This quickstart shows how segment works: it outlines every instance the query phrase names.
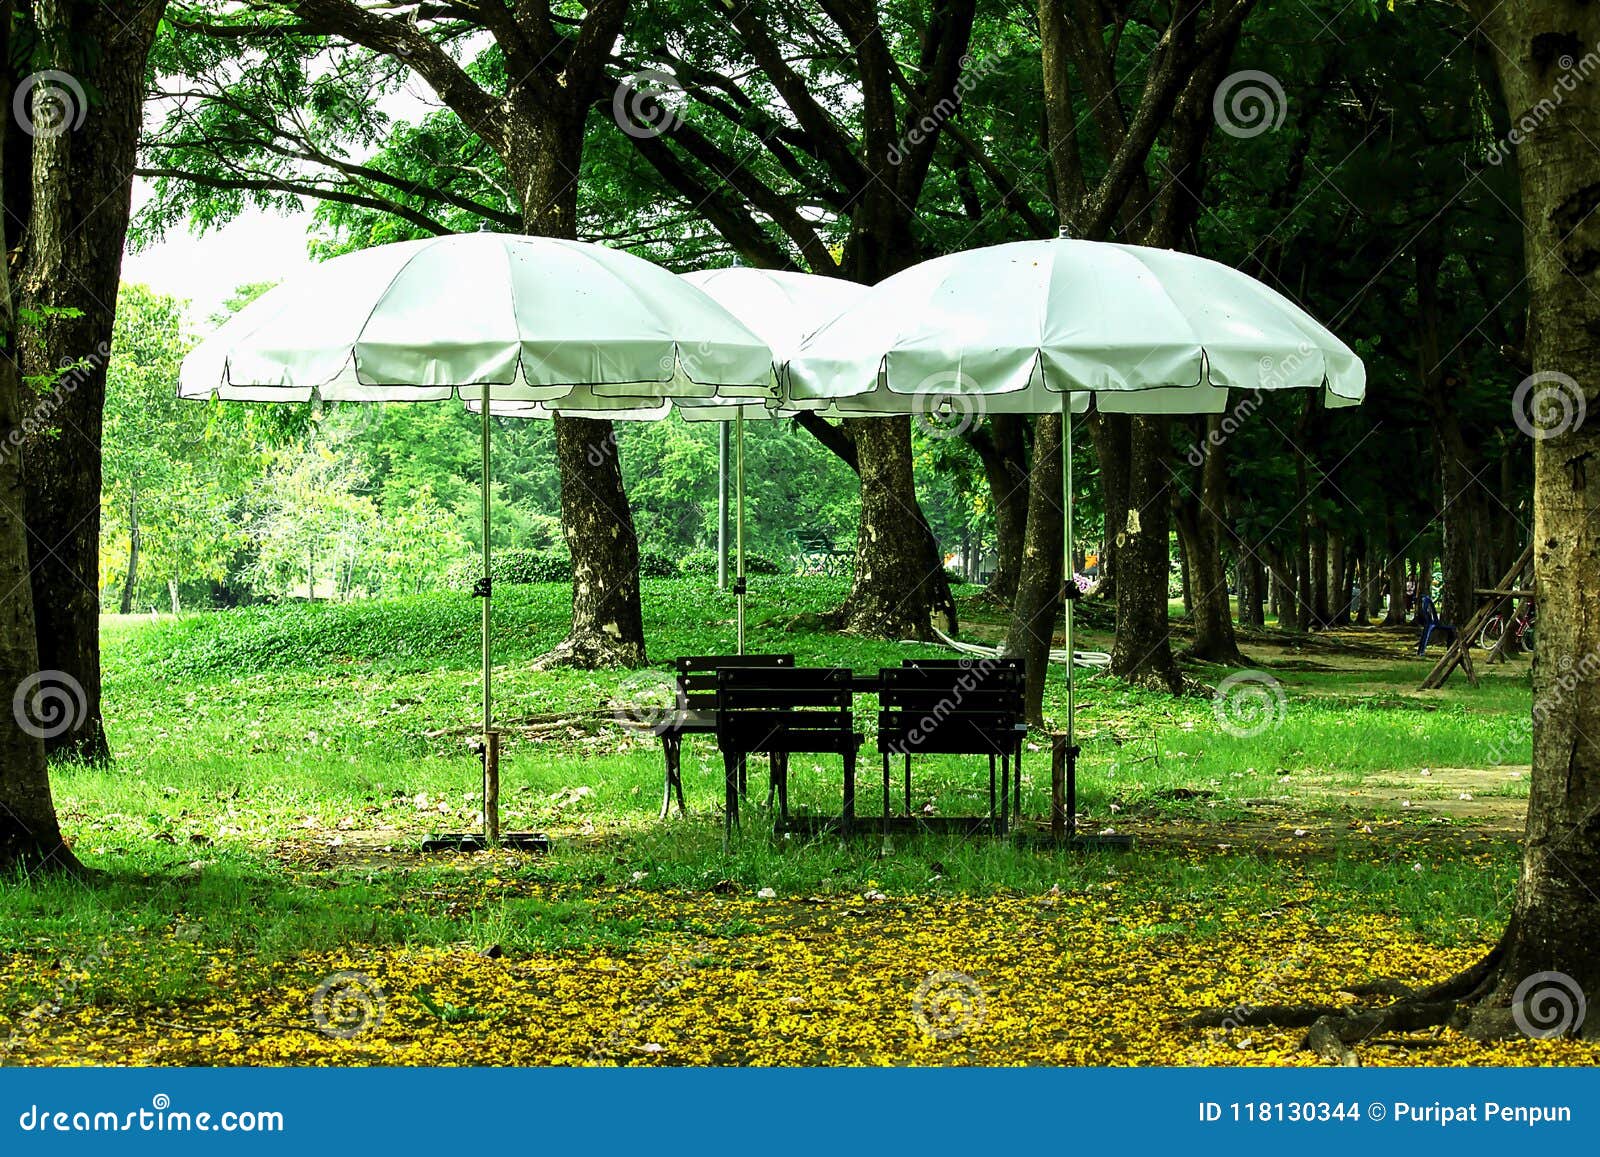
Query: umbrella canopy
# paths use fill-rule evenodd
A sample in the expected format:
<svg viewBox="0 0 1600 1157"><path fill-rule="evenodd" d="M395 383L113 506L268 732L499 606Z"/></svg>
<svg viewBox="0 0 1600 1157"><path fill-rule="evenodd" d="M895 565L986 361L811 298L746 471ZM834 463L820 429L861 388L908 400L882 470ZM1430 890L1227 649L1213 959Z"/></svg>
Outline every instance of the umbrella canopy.
<svg viewBox="0 0 1600 1157"><path fill-rule="evenodd" d="M384 245L337 257L268 292L238 313L184 359L180 395L258 401L414 401L447 399L461 394L507 401L570 399L580 407L601 398L656 403L667 397L771 396L773 358L765 342L708 296L660 266L621 251L576 241L481 232Z"/></svg>
<svg viewBox="0 0 1600 1157"><path fill-rule="evenodd" d="M993 246L933 259L884 280L846 312L814 334L787 363L783 403L796 408L831 408L840 412L911 412L915 406L896 398L982 394L986 412L1058 412L1067 393L1091 392L1106 413L1221 413L1231 389L1318 388L1329 406L1357 405L1365 394L1365 368L1350 348L1284 296L1236 269L1206 259L1169 250L1059 238Z"/></svg>
<svg viewBox="0 0 1600 1157"><path fill-rule="evenodd" d="M808 336L860 301L869 288L849 280L796 272L738 266L683 273L682 279L704 292L767 344L776 363L797 354ZM732 421L740 412L751 418L781 416L782 412L768 407L777 399L773 393L755 397L751 390L719 389L715 398L681 396L644 406L626 399L595 397L591 391L577 391L563 398L546 401L491 401L491 409L496 416L547 417L557 413L626 421L657 421L675 411L687 421Z"/></svg>
<svg viewBox="0 0 1600 1157"><path fill-rule="evenodd" d="M698 287L744 323L767 343L779 363L797 354L806 338L848 309L856 306L869 291L868 287L845 279L811 274L739 266L686 273L683 278Z"/></svg>

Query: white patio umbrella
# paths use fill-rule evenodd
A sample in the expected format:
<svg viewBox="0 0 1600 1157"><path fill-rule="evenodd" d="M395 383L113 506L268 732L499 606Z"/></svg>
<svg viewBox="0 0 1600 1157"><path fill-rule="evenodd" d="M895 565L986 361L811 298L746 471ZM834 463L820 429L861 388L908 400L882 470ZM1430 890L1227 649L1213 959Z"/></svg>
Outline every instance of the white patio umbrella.
<svg viewBox="0 0 1600 1157"><path fill-rule="evenodd" d="M483 518L482 709L485 774L484 826L487 842L498 843L497 735L493 728L490 516L491 410L497 404L539 405L566 399L576 408L661 407L668 399L771 398L774 387L772 352L762 339L693 285L644 259L590 243L480 232L385 245L337 257L270 291L232 317L184 360L178 391L183 398L302 402L313 400L365 402L471 399L482 414Z"/></svg>
<svg viewBox="0 0 1600 1157"><path fill-rule="evenodd" d="M1061 238L992 246L933 259L884 280L848 310L811 336L784 367L782 405L853 417L959 408L968 413L1063 413L1065 579L1073 582L1071 414L1084 410L1091 394L1101 412L1135 414L1222 413L1233 390L1319 389L1327 407L1359 405L1365 393L1365 367L1351 349L1286 297L1239 270L1196 256L1155 248ZM1067 745L1070 759L1075 758L1073 598L1064 599L1067 664Z"/></svg>
<svg viewBox="0 0 1600 1157"><path fill-rule="evenodd" d="M689 272L681 276L732 313L771 349L774 361L780 363L797 352L806 337L865 296L868 287L844 279L794 272L737 266ZM770 419L792 413L775 407L775 392L719 388L716 398L677 397L644 407L625 400L577 396L537 402L490 401L492 414L510 417L548 417L558 414L636 421L659 420L674 412L687 421L717 421L732 424L735 436L735 545L736 643L738 655L745 651L746 587L744 564L744 431L746 419Z"/></svg>

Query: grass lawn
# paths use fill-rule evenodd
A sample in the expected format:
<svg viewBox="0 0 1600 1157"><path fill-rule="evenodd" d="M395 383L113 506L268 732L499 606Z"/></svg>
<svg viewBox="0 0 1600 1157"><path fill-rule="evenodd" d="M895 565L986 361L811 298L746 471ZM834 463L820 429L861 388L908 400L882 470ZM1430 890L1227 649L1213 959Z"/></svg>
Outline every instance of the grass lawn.
<svg viewBox="0 0 1600 1157"><path fill-rule="evenodd" d="M477 713L476 602L457 596L106 621L104 642L113 767L56 767L57 804L80 857L103 874L92 885L58 882L0 890L0 1032L8 1063L1315 1064L1294 1033L1185 1028L1190 1011L1307 1001L1345 1003L1344 987L1381 977L1424 982L1471 962L1503 926L1514 879L1530 752L1527 660L1424 694L1410 635L1354 628L1315 640L1268 632L1242 640L1258 676L1246 728L1207 697L1171 701L1095 675L1081 681L1082 805L1089 828L1135 835L1132 853L1085 855L933 835L901 841L885 856L876 837L773 840L757 807L728 855L721 851L720 764L710 740L690 741L684 757L691 816L658 821L662 768L656 742L622 730L614 716L652 689L649 674L534 671L530 662L565 633L568 590L552 583L497 592L498 713L508 732L501 774L506 827L547 831L556 842L549 856L424 857L416 848L427 833L475 826L479 771L465 744ZM751 648L867 670L935 649L846 638L820 630L818 616L843 594L839 581L760 579L752 599ZM646 622L653 660L731 650L732 599L697 582L646 582ZM1582 1044L1528 1041L1485 1048L1448 1033L1365 1045L1369 1063L1593 1063L1600 1053ZM986 771L949 760L921 768L914 805L938 814L975 814L987 805ZM837 811L840 770L825 760L796 759L790 798L798 811ZM1025 807L1041 818L1048 806L1048 739L1026 760ZM869 734L857 807L870 816L880 798ZM968 598L968 638L995 638L1001 624ZM1196 667L1195 676L1216 685L1231 672ZM1110 647L1092 628L1082 647Z"/></svg>

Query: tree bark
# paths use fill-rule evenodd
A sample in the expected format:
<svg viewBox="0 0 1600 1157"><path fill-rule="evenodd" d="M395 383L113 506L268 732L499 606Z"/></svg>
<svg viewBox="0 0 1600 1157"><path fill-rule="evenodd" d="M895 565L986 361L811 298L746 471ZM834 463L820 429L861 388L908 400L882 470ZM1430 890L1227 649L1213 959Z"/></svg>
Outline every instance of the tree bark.
<svg viewBox="0 0 1600 1157"><path fill-rule="evenodd" d="M1329 548L1327 528L1319 521L1313 518L1308 530L1310 546L1308 564L1312 605L1310 626L1319 629L1328 626L1330 621L1329 588Z"/></svg>
<svg viewBox="0 0 1600 1157"><path fill-rule="evenodd" d="M1534 568L1541 602L1534 669L1533 762L1522 872L1493 980L1469 1023L1476 1035L1499 1036L1517 1028L1510 1006L1521 993L1527 1012L1536 1011L1525 985L1565 986L1588 999L1588 1019L1560 1026L1592 1040L1600 1037L1600 915L1592 884L1600 876L1600 602L1600 529L1592 514L1600 505L1600 423L1587 422L1547 431L1534 443ZM1598 402L1590 367L1600 363L1600 226L1593 215L1600 163L1592 142L1600 137L1600 92L1581 83L1551 107L1549 95L1570 64L1600 42L1600 9L1582 0L1504 6L1473 0L1481 29L1496 48L1493 56L1513 124L1542 106L1551 110L1517 145L1530 299L1530 342L1534 369L1571 404L1582 389L1591 408Z"/></svg>
<svg viewBox="0 0 1600 1157"><path fill-rule="evenodd" d="M1126 517L1116 536L1119 579L1115 639L1111 662L1111 673L1127 680L1181 695L1186 684L1171 651L1168 621L1168 594L1171 558L1169 527L1169 476L1164 464L1167 438L1165 419L1140 417L1129 421L1129 505Z"/></svg>
<svg viewBox="0 0 1600 1157"><path fill-rule="evenodd" d="M638 580L639 554L630 511L622 484L616 444L611 422L565 417L556 421L556 448L561 480L562 519L573 567L572 628L564 641L540 662L568 664L585 668L642 665L646 659Z"/></svg>
<svg viewBox="0 0 1600 1157"><path fill-rule="evenodd" d="M1026 674L1026 713L1029 726L1044 727L1043 698L1056 616L1062 608L1064 514L1061 499L1063 477L1062 454L1062 421L1060 415L1042 415L1036 420L1021 580L1016 593L1006 641L1006 653L1023 657Z"/></svg>
<svg viewBox="0 0 1600 1157"><path fill-rule="evenodd" d="M851 419L861 476L861 505L853 586L839 614L845 631L881 638L930 638L935 612L943 613L946 629L953 629L954 606L936 546L930 553L931 535L914 497L909 418Z"/></svg>
<svg viewBox="0 0 1600 1157"><path fill-rule="evenodd" d="M1021 564L1029 498L1026 485L1029 475L1026 453L1026 418L1013 415L993 415L969 434L967 439L978 455L984 470L996 524L996 568L986 590L994 601L1009 606L1015 597Z"/></svg>
<svg viewBox="0 0 1600 1157"><path fill-rule="evenodd" d="M74 872L81 868L61 835L52 795L43 736L71 718L79 708L71 685L45 678L41 673L31 584L27 530L21 513L26 503L22 463L17 453L0 453L0 586L10 594L0 601L0 690L10 707L0 728L0 872ZM22 435L19 366L12 356L0 354L0 447L16 447ZM0 348L16 350L17 327L8 265L0 261ZM11 60L12 5L0 3L0 59ZM5 161L15 154L4 148L4 136L17 131L10 116L0 126L0 188L5 188ZM0 82L0 107L10 109L12 92L9 82Z"/></svg>
<svg viewBox="0 0 1600 1157"><path fill-rule="evenodd" d="M1388 606L1381 625L1385 627L1401 627L1407 623L1405 602L1406 574L1406 559L1401 548L1397 520L1392 508L1385 515L1385 537L1387 556L1387 583L1389 590Z"/></svg>
<svg viewBox="0 0 1600 1157"><path fill-rule="evenodd" d="M1200 492L1190 503L1190 581L1194 587L1193 604L1196 638L1188 653L1193 657L1224 665L1245 666L1245 661L1238 649L1228 589L1227 572L1222 553L1222 532L1225 522L1227 476L1223 442L1208 437L1209 448L1200 469ZM1208 435L1220 430L1221 417L1213 415L1202 419ZM1240 587L1241 607L1245 591Z"/></svg>
<svg viewBox="0 0 1600 1157"><path fill-rule="evenodd" d="M1241 546L1237 565L1238 575L1237 584L1239 592L1239 620L1241 624L1258 628L1263 627L1265 623L1263 596L1265 584L1262 562L1256 551Z"/></svg>
<svg viewBox="0 0 1600 1157"><path fill-rule="evenodd" d="M17 288L19 303L45 317L20 333L21 372L33 381L46 380L73 366L52 387L23 393L34 431L23 447L31 576L40 665L58 671L82 688L86 708L72 727L47 739L47 749L98 762L109 758L101 708L99 557L101 478L101 432L106 370L131 199L132 173L143 110L146 58L166 4L95 4L42 0L34 5L47 67L71 73L95 94L84 110L70 88L33 89L32 195ZM94 53L79 61L72 45L93 44ZM27 180L29 174L13 173L10 180Z"/></svg>
<svg viewBox="0 0 1600 1157"><path fill-rule="evenodd" d="M1328 621L1330 625L1342 626L1348 624L1350 608L1350 585L1347 570L1347 559L1344 535L1330 530L1327 534L1327 575Z"/></svg>

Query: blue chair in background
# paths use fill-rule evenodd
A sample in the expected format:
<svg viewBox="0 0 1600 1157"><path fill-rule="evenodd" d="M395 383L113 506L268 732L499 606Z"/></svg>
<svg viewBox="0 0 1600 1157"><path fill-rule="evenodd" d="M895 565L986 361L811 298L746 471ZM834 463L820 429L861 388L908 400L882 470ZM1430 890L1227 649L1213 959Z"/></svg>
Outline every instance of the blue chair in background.
<svg viewBox="0 0 1600 1157"><path fill-rule="evenodd" d="M1454 644L1457 636L1457 629L1452 625L1443 623L1440 619L1433 600L1430 595L1424 595L1421 600L1415 621L1422 631L1417 650L1418 657L1424 656L1435 632L1444 635L1449 643Z"/></svg>

